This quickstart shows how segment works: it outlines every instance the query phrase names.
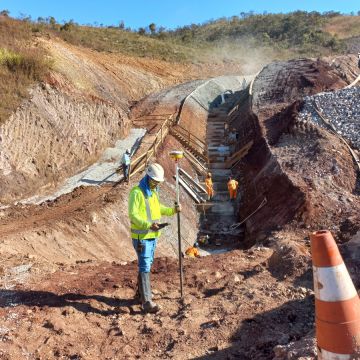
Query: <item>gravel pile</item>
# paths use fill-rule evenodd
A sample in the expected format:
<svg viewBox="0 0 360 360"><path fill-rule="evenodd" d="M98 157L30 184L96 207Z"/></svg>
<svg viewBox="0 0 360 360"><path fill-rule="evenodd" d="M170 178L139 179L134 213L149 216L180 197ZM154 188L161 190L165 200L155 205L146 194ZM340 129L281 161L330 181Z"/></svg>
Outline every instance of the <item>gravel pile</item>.
<svg viewBox="0 0 360 360"><path fill-rule="evenodd" d="M326 126L322 120L317 114L315 110L314 103L323 115L333 126L336 130L338 134L342 136L351 143L352 147L360 150L360 87L354 87L352 88L339 90L337 91L320 93L312 96L308 96L304 98L304 108L299 112L298 119L301 121L306 122L311 121L324 128L326 128Z"/></svg>

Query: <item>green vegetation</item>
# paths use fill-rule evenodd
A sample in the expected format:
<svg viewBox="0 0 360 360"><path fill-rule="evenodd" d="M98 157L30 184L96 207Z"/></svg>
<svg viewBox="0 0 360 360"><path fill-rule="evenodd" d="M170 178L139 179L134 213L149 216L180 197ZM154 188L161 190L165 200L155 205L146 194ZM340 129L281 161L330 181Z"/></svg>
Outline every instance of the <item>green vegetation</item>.
<svg viewBox="0 0 360 360"><path fill-rule="evenodd" d="M98 51L117 52L132 56L148 57L168 61L187 62L207 60L206 54L213 54L230 44L235 54L244 51L244 44L249 47L265 49L271 49L281 58L301 56L318 56L345 51L346 43L338 36L336 31L326 31L330 26L341 18L352 18L360 23L357 16L342 16L334 11L325 13L296 11L288 14L263 14L243 13L238 16L210 21L199 25L195 24L168 31L164 28L153 23L135 30L127 28L122 20L118 26L79 26L72 20L61 25L56 23L54 16L46 19L39 18L37 22L33 22L32 31L50 33L70 43L94 49ZM359 25L353 27L352 33L356 33Z"/></svg>
<svg viewBox="0 0 360 360"><path fill-rule="evenodd" d="M240 17L235 16L229 19L225 18L212 21L202 25L192 25L183 27L169 33L169 35L186 44L220 43L226 41L233 42L240 39L245 40L251 38L257 47L274 47L279 50L284 49L290 49L300 55L306 55L315 56L330 52L339 52L345 49L344 44L337 37L323 30L324 26L338 13L329 13L321 14L317 12L306 13L308 12L297 11L289 14L244 14Z"/></svg>
<svg viewBox="0 0 360 360"><path fill-rule="evenodd" d="M76 45L80 45L100 51L119 52L129 55L161 59L167 61L178 61L182 62L207 60L204 54L214 52L230 43L235 53L244 50L244 44L249 44L253 47L273 49L278 52L280 57L288 56L290 49L292 56L318 56L335 52L342 52L345 48L345 44L337 36L326 31L324 29L334 18L339 17L338 13L330 12L322 14L315 12L310 13L298 11L288 14L243 14L229 18L224 18L198 25L193 24L171 31L167 31L153 23L149 24L147 28L143 26L137 30L126 29L122 21L117 28L113 26L107 28L101 27L79 26L72 21L68 22L61 26L52 27L56 35L67 41Z"/></svg>
<svg viewBox="0 0 360 360"><path fill-rule="evenodd" d="M49 68L49 63L45 59L45 52L33 44L37 36L58 37L72 44L106 52L119 53L131 56L152 58L172 62L189 62L238 61L251 59L258 54L265 56L270 52L273 57L282 59L307 56L313 57L346 51L346 37L360 36L360 16L342 15L336 12L319 13L299 11L287 14L265 14L243 13L237 16L209 21L203 24L193 24L173 30L168 30L154 23L137 29L126 28L124 22L120 21L118 26L80 26L72 20L60 25L54 17L38 18L36 22L25 16L20 20L10 18L8 10L1 10L0 18L0 122L8 116L28 94L29 85L44 78Z"/></svg>
<svg viewBox="0 0 360 360"><path fill-rule="evenodd" d="M6 12L0 15L0 123L7 119L9 115L20 103L25 98L29 96L28 87L32 84L43 79L47 72L49 67L49 62L45 61L44 52L40 49L32 46L31 24L9 18Z"/></svg>
<svg viewBox="0 0 360 360"><path fill-rule="evenodd" d="M194 24L169 31L152 23L137 30L126 29L122 21L118 27L111 26L107 28L101 27L78 26L73 21L57 27L56 34L64 40L77 45L81 45L101 51L119 52L130 55L143 56L171 61L201 61L205 59L204 53L210 53L231 43L235 53L239 50L243 50L243 43L249 44L253 47L275 49L280 56L291 53L293 57L300 56L319 56L331 53L338 53L345 50L346 44L337 36L336 31L329 32L325 29L340 18L353 18L358 21L357 30L360 22L357 16L341 16L336 12L329 12L325 13L296 11L288 14L261 14L245 13L229 18L223 18L198 25Z"/></svg>
<svg viewBox="0 0 360 360"><path fill-rule="evenodd" d="M46 66L49 65L44 62L42 54L41 55L36 51L32 49L23 50L18 53L2 48L0 48L0 66L2 65L6 67L11 73L19 75L19 73L25 77L30 80L41 80L47 69Z"/></svg>
<svg viewBox="0 0 360 360"><path fill-rule="evenodd" d="M98 51L121 53L126 55L159 59L167 61L179 61L177 62L191 61L194 57L196 50L189 46L185 46L179 42L164 41L156 36L147 35L145 27L137 32L128 31L120 28L114 27L106 28L83 26L78 26L73 23L66 23L54 31L51 32L64 40L70 43L94 49ZM151 27L154 32L154 27Z"/></svg>
<svg viewBox="0 0 360 360"><path fill-rule="evenodd" d="M9 69L13 71L14 69L20 65L23 60L24 59L20 56L22 55L17 54L6 49L1 49L0 47L0 65L6 65Z"/></svg>

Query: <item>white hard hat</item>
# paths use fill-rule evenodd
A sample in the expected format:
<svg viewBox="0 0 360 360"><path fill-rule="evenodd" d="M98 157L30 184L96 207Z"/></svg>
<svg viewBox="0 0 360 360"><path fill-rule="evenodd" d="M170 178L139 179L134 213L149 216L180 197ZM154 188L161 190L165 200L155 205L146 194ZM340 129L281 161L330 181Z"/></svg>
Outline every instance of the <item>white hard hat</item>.
<svg viewBox="0 0 360 360"><path fill-rule="evenodd" d="M126 149L126 153L130 154L130 149Z"/></svg>
<svg viewBox="0 0 360 360"><path fill-rule="evenodd" d="M154 163L147 167L146 174L152 179L159 182L163 182L164 180L164 170L162 166L160 164Z"/></svg>

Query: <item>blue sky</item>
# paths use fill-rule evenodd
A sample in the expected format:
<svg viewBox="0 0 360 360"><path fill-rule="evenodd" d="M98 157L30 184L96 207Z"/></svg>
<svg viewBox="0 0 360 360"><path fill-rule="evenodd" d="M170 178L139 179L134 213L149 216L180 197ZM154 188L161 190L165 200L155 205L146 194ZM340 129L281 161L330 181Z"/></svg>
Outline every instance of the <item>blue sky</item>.
<svg viewBox="0 0 360 360"><path fill-rule="evenodd" d="M358 12L360 8L360 0L303 0L299 1L283 0L254 0L250 1L236 0L131 0L105 0L99 1L89 0L0 0L0 9L8 9L12 17L18 17L22 14L30 15L34 19L41 17L54 16L58 22L67 21L71 19L80 24L92 24L117 25L121 19L125 22L125 26L133 28L146 27L153 21L158 27L174 28L193 23L202 23L208 20L225 16L229 17L244 12L254 11L260 13L265 11L278 13L299 10L323 12L333 10L343 13Z"/></svg>

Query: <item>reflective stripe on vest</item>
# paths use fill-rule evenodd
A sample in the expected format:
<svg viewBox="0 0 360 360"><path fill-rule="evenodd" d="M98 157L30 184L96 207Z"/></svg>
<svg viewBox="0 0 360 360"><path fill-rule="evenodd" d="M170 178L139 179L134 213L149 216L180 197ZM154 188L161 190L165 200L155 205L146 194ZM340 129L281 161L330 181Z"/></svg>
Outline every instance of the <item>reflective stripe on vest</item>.
<svg viewBox="0 0 360 360"><path fill-rule="evenodd" d="M140 188L141 191L144 197L146 208L147 217L147 221L153 224L155 222L160 219L152 219L150 206L149 201L142 189ZM149 228L150 229L143 230L133 229L132 227L131 231L132 233L137 234L146 234L151 231L154 231ZM155 191L154 194L158 197L157 193ZM158 201L159 203L159 198Z"/></svg>
<svg viewBox="0 0 360 360"><path fill-rule="evenodd" d="M131 229L131 232L135 234L147 234L150 230L151 229L143 230Z"/></svg>

